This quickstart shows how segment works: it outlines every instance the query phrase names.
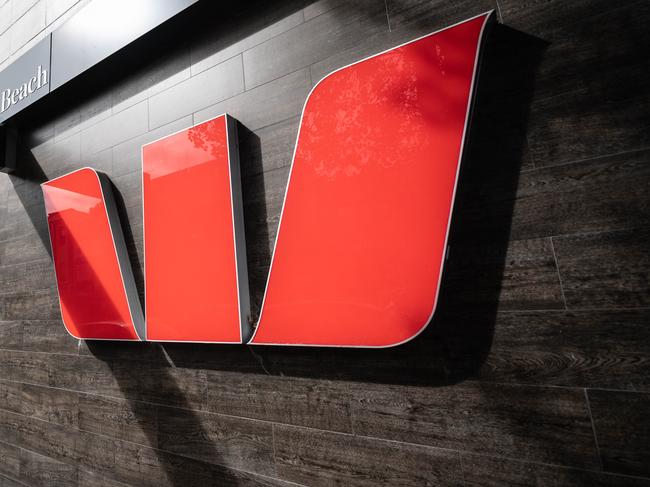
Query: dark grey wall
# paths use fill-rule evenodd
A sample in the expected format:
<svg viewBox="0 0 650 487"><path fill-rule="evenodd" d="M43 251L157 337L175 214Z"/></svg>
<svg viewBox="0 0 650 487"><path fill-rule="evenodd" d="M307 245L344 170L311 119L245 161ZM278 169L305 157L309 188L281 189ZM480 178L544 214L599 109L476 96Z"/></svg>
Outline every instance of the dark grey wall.
<svg viewBox="0 0 650 487"><path fill-rule="evenodd" d="M68 106L43 105L20 123L24 144L21 174L0 179L0 485L178 486L199 485L650 485L650 228L650 104L647 67L650 3L594 0L521 2L516 0L446 2L429 0L294 1L253 4L190 24L175 49L163 44L106 85L71 98ZM252 287L259 306L302 104L313 83L334 68L495 7L502 22L488 42L461 185L439 311L427 331L407 346L382 351L297 349L78 342L67 335L60 321L39 182L88 164L109 174L122 197L133 261L142 269L139 145L225 111L241 120L243 180Z"/></svg>

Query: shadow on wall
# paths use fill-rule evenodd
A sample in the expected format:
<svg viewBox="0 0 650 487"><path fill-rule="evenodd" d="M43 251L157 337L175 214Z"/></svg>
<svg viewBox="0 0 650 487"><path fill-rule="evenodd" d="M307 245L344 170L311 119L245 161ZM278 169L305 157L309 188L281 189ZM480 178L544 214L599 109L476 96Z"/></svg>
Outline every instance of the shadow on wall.
<svg viewBox="0 0 650 487"><path fill-rule="evenodd" d="M401 347L380 350L279 347L253 347L189 344L169 344L164 347L172 361L179 366L202 369L259 372L261 366L268 374L404 384L441 385L452 384L474 376L483 364L490 349L506 259L512 213L520 166L527 159L525 138L527 114L532 90L533 71L545 43L497 23L488 35L480 69L474 110L466 145L449 244L450 248L437 309L433 321L421 335ZM249 261L254 258L256 264L251 266L251 294L258 309L263 293L271 256L264 244L268 240L266 205L249 204L251 198L264 199L263 178L257 178L257 187L245 187L246 232ZM262 158L258 136L240 126L241 163L255 173L262 171ZM31 194L46 177L31 156L29 160L21 162L24 172L12 178L17 193L31 193L25 200L32 202ZM115 191L135 274L142 295L142 268L121 196ZM42 205L29 204L28 213L49 250L49 242ZM495 211L489 203L496 200L510 202ZM91 348L99 354L109 345L97 343Z"/></svg>
<svg viewBox="0 0 650 487"><path fill-rule="evenodd" d="M18 157L19 163L17 168L9 177L15 192L19 199L40 239L43 246L51 257L52 256L43 197L40 184L48 180L47 177L31 152L31 151L20 145Z"/></svg>

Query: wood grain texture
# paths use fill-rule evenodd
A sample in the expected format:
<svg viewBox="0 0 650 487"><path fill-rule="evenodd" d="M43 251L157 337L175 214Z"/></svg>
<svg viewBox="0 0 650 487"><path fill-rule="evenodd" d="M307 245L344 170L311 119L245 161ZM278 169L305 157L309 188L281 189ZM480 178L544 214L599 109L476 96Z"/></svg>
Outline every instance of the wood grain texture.
<svg viewBox="0 0 650 487"><path fill-rule="evenodd" d="M604 470L646 477L650 477L650 427L647 420L647 413L650 408L650 394L599 390L589 390L588 395L594 423L595 430Z"/></svg>
<svg viewBox="0 0 650 487"><path fill-rule="evenodd" d="M533 485L540 486L555 486L578 487L586 485L597 487L646 487L650 484L650 480L593 471L589 471L531 463L516 462L500 458L467 454L462 454L461 459L464 481L466 486L479 487L499 487L505 485L511 486L526 487Z"/></svg>
<svg viewBox="0 0 650 487"><path fill-rule="evenodd" d="M201 413L194 411L181 412L170 408L160 408L158 412L158 442L161 449L214 464L266 475L273 475L275 468L273 461L273 438L271 424L209 413Z"/></svg>
<svg viewBox="0 0 650 487"><path fill-rule="evenodd" d="M502 17L506 23L514 28L528 32L547 41L548 45L537 69L539 84L535 94L537 98L551 97L559 91L570 91L589 85L590 79L583 75L587 72L598 72L599 79L643 64L643 59L637 55L636 47L649 40L647 30L643 28L643 19L648 11L647 3L638 0L624 3L614 3L601 0L567 2L551 1L523 5L515 0L500 1L499 6ZM623 85L614 89L624 90Z"/></svg>
<svg viewBox="0 0 650 487"><path fill-rule="evenodd" d="M275 431L276 460L279 477L315 486L322 486L336 484L360 486L462 485L459 455L455 452L418 446L378 441L360 437L281 426L276 426Z"/></svg>
<svg viewBox="0 0 650 487"><path fill-rule="evenodd" d="M415 387L393 386L366 387L364 395L353 403L354 432L358 434L457 450L480 452L489 451L505 457L590 468L597 468L599 464L588 411L583 391L551 388L481 384L468 384L432 389Z"/></svg>
<svg viewBox="0 0 650 487"><path fill-rule="evenodd" d="M48 487L52 486L73 487L78 485L77 469L74 464L59 462L47 456L23 450L20 467L20 479L28 485L38 487Z"/></svg>
<svg viewBox="0 0 650 487"><path fill-rule="evenodd" d="M24 487L27 485L23 483L9 477L6 477L2 475L0 475L0 486L3 487Z"/></svg>
<svg viewBox="0 0 650 487"><path fill-rule="evenodd" d="M519 240L551 235L556 236L626 229L650 224L650 204L647 197L650 186L650 151L642 150L584 161L526 171L519 176L516 192L513 196L507 191L508 177L502 173L484 174L460 188L461 194L471 197L472 202L461 208L467 231L478 231L486 235L504 220L503 214L512 211L511 219L508 223L510 238ZM487 206L491 211L484 211Z"/></svg>
<svg viewBox="0 0 650 487"><path fill-rule="evenodd" d="M0 346L4 349L20 349L23 345L23 326L21 322L17 321L0 321ZM0 303L0 310L2 307Z"/></svg>
<svg viewBox="0 0 650 487"><path fill-rule="evenodd" d="M633 391L650 391L650 343L649 330L643 324L650 321L650 312L646 309L632 310L606 311L600 310L584 311L530 312L499 313L496 318L491 348L477 375L483 380L505 383L530 384L548 384L564 386L621 389ZM449 366L471 364L472 352L480 347L480 317L472 313L457 313L444 317L440 324L444 331L445 343L449 351Z"/></svg>
<svg viewBox="0 0 650 487"><path fill-rule="evenodd" d="M530 32L546 40L549 45L536 71L539 83L535 91L535 101L531 107L530 126L528 135L535 165L545 166L649 147L647 131L642 129L649 122L646 89L647 66L637 50L642 46L647 46L650 40L644 21L648 14L648 2L627 2L623 4L601 1L564 3L555 1L534 4L524 9L515 1L507 0L501 5L504 22L512 22L513 27Z"/></svg>
<svg viewBox="0 0 650 487"><path fill-rule="evenodd" d="M20 468L21 450L16 446L0 441L0 474L12 478L19 478L20 474Z"/></svg>
<svg viewBox="0 0 650 487"><path fill-rule="evenodd" d="M317 381L297 378L261 375L215 372L210 372L208 379L208 409L212 412L322 429L352 433L351 400L354 395L354 387L328 381Z"/></svg>
<svg viewBox="0 0 650 487"><path fill-rule="evenodd" d="M503 310L564 309L564 303L550 239L535 239L533 240L512 240L504 254L501 244L466 244L454 245L454 240L451 241L443 284L444 290L440 300L449 308L469 309L488 308L493 307L496 296L498 309ZM498 274L500 279L494 279Z"/></svg>
<svg viewBox="0 0 650 487"><path fill-rule="evenodd" d="M554 238L553 242L555 247L566 300L568 308L617 308L642 307L650 305L650 255L647 251L650 246L650 228L643 227L631 230Z"/></svg>
<svg viewBox="0 0 650 487"><path fill-rule="evenodd" d="M154 447L157 447L157 409L154 405L146 403L84 394L80 394L78 398L78 423L81 430Z"/></svg>

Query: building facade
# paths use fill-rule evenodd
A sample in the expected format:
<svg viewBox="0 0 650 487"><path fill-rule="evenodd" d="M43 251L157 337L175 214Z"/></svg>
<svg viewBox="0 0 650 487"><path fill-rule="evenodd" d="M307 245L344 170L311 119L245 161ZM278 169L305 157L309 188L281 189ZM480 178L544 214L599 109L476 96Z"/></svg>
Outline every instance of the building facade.
<svg viewBox="0 0 650 487"><path fill-rule="evenodd" d="M620 3L595 0L561 2L396 0L243 2L221 7L202 0L9 120L19 137L15 172L0 175L0 485L158 486L215 485L495 485L650 485L650 226L650 105L647 62L649 6L644 0ZM314 84L337 68L493 9L498 22L486 39L458 189L438 309L428 329L405 346L376 350L76 341L62 325L40 183L88 165L107 173L117 190L126 240L141 295L143 291L141 146L226 112L240 121L239 144L252 311L259 313L303 105ZM0 69L6 68L92 2L81 0L6 0L0 6ZM128 3L108 23L129 22Z"/></svg>

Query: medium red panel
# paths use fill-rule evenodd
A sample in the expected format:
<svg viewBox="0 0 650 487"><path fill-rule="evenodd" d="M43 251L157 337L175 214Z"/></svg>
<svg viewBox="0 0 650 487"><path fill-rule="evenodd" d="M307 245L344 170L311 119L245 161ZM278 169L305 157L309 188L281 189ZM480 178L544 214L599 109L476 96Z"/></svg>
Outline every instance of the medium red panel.
<svg viewBox="0 0 650 487"><path fill-rule="evenodd" d="M106 177L89 168L85 168L42 184L63 321L68 332L77 338L91 339L138 340L136 326L143 331L142 314L119 222L110 185Z"/></svg>
<svg viewBox="0 0 650 487"><path fill-rule="evenodd" d="M145 262L145 301L148 340L241 343L248 333L248 299L238 162L237 155L235 121L224 115L159 140L143 147L143 175Z"/></svg>
<svg viewBox="0 0 650 487"><path fill-rule="evenodd" d="M417 335L430 320L436 304L480 40L488 13L357 63L329 75L314 88L305 105L260 321L251 344L384 347L399 344Z"/></svg>

